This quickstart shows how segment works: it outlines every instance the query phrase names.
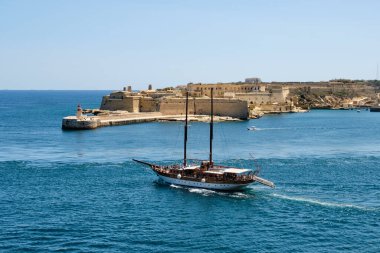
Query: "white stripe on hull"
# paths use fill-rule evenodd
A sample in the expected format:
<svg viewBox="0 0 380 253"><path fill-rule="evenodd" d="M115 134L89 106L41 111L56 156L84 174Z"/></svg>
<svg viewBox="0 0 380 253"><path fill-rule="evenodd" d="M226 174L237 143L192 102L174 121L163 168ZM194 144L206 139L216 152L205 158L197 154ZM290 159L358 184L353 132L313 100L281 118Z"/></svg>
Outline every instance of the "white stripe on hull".
<svg viewBox="0 0 380 253"><path fill-rule="evenodd" d="M217 190L239 190L250 184L251 183L243 184L236 184L212 183L193 181L185 180L167 177L157 174L158 177L165 182L171 184L191 187L208 189Z"/></svg>

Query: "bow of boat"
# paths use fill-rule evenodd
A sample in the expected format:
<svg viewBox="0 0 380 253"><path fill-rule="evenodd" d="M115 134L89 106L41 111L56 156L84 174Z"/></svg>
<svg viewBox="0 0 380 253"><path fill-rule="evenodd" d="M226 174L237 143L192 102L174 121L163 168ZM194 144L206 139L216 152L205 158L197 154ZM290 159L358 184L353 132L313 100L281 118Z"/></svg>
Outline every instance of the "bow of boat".
<svg viewBox="0 0 380 253"><path fill-rule="evenodd" d="M154 167L159 166L148 162L135 159L132 159L133 161L141 164L146 165L153 168Z"/></svg>

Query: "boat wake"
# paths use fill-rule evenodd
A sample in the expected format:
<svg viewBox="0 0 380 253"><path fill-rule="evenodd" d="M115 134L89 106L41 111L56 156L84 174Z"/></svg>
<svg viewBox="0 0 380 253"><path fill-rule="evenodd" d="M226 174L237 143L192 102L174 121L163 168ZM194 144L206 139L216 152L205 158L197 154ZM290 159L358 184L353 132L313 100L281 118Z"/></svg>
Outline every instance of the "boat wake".
<svg viewBox="0 0 380 253"><path fill-rule="evenodd" d="M192 193L196 193L200 194L204 196L207 196L211 195L216 194L216 191L206 189L196 188L188 188L188 191Z"/></svg>
<svg viewBox="0 0 380 253"><path fill-rule="evenodd" d="M249 198L253 196L251 194L247 194L243 192L224 192L211 190L209 189L197 188L182 186L171 184L170 187L178 189L181 189L186 190L191 193L199 194L203 196L222 196L236 198Z"/></svg>
<svg viewBox="0 0 380 253"><path fill-rule="evenodd" d="M177 188L177 189L181 189L184 187L177 185L171 184L170 187Z"/></svg>
<svg viewBox="0 0 380 253"><path fill-rule="evenodd" d="M185 190L191 193L199 194L206 197L211 196L221 196L235 198L239 198L246 199L254 197L256 193L262 192L266 196L267 191L259 186L254 187L248 187L247 191L239 192L225 192L210 190L209 189L195 188L171 184L170 187ZM334 208L346 208L359 210L380 212L380 208L376 207L369 207L358 205L346 203L329 202L311 198L303 197L290 196L282 194L272 193L267 194L271 197L292 201L301 202L316 205Z"/></svg>
<svg viewBox="0 0 380 253"><path fill-rule="evenodd" d="M272 193L274 194L270 194L270 196L282 199L300 202L304 202L316 205L339 208L349 208L361 210L372 211L380 211L380 209L378 208L367 207L358 205L342 203L330 202L318 200L310 198L300 197L294 197L280 194Z"/></svg>

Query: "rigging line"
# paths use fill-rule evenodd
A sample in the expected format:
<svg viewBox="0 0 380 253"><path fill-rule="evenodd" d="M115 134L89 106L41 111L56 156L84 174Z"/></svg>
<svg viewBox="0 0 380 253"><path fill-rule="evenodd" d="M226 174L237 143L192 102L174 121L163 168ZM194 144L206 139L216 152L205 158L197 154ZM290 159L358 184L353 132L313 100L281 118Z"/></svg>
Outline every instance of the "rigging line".
<svg viewBox="0 0 380 253"><path fill-rule="evenodd" d="M224 141L226 144L225 146L227 153L230 153L229 146L231 144L229 144L223 128L219 123L219 129L221 129L221 131L220 131L222 135L222 137Z"/></svg>
<svg viewBox="0 0 380 253"><path fill-rule="evenodd" d="M226 143L226 145L225 145L227 153L231 153L229 151L229 147L231 144L231 143L227 137L226 138L227 134L226 136L223 126L220 124L219 124L220 125L219 127L221 130L222 135ZM238 164L242 168L244 167L241 161L241 159L233 158L232 160L233 164Z"/></svg>
<svg viewBox="0 0 380 253"><path fill-rule="evenodd" d="M227 138L223 127L220 125L219 127L221 130L222 135L224 140L226 144L225 147L226 145L226 150L229 154L230 153L229 150L230 152L229 148L230 144L228 139ZM232 162L234 162L234 159L232 159Z"/></svg>
<svg viewBox="0 0 380 253"><path fill-rule="evenodd" d="M252 155L254 154L250 153L249 154L251 157L252 158L255 169L257 169L254 171L258 173L256 174L259 174L261 170L262 167L261 166L257 161L257 159Z"/></svg>
<svg viewBox="0 0 380 253"><path fill-rule="evenodd" d="M179 142L180 142L179 140L180 134L182 127L181 128L182 124L180 123L178 124L176 124L176 128L175 129L177 130L176 133L177 131L176 135L174 149L177 150L178 148ZM169 147L166 148L169 149Z"/></svg>
<svg viewBox="0 0 380 253"><path fill-rule="evenodd" d="M186 167L187 165L187 150L188 132L188 101L189 93L190 92L186 91L186 103L185 114L184 131L184 149L183 166Z"/></svg>
<svg viewBox="0 0 380 253"><path fill-rule="evenodd" d="M205 132L203 127L207 128L208 125L203 123L199 123L201 124L197 125L201 128L198 130L198 134L195 134L191 140L192 143L196 143L197 148L195 149L199 151L197 152L192 152L190 153L195 155L198 154L205 155L206 157L198 157L203 159L200 160L206 160L209 153L209 151L207 147L207 136L205 136L204 137L203 132Z"/></svg>

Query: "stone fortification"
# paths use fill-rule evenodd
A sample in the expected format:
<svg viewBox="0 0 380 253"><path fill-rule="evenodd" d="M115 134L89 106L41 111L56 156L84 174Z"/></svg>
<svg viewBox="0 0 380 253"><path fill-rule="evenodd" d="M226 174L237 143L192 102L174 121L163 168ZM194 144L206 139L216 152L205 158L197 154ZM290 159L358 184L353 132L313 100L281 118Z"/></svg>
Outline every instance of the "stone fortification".
<svg viewBox="0 0 380 253"><path fill-rule="evenodd" d="M185 99L180 92L146 92L136 93L125 90L123 91L119 91L113 92L109 95L103 97L100 108L100 110L117 111L126 111L131 113L146 112L160 112L164 115L180 115L185 113ZM248 117L248 102L232 98L214 98L214 105L215 115L226 116L244 119ZM210 98L206 97L189 98L189 113L192 114L199 115L210 114Z"/></svg>
<svg viewBox="0 0 380 253"><path fill-rule="evenodd" d="M209 84L205 84L197 83L199 84L188 83L187 87L191 95L191 96L198 97L206 96L210 97L211 89L213 90L214 97L225 97L225 93L257 93L266 91L266 86L258 83L245 83L241 82L239 83L225 83Z"/></svg>
<svg viewBox="0 0 380 253"><path fill-rule="evenodd" d="M203 106L209 99L212 88L213 90L216 103L222 104L221 106L215 105L219 114L234 117L244 118L248 109L250 116L253 111L267 113L271 111L276 112L297 111L297 107L308 108L344 108L351 105L355 105L355 97L368 97L368 100L360 98L361 102L357 104L372 104L371 96L376 93L376 87L365 81L338 80L334 80L323 82L263 82L258 78L247 78L245 82L204 84L198 83L190 83L186 86L170 87L159 90L153 90L151 86L146 90L139 92L133 92L130 86L122 91L114 92L107 96L104 95L100 109L112 111L119 110L125 111L133 113L140 112L160 112L170 115L184 113L184 92L187 88L190 94L190 113L195 114L204 114L206 110L207 106ZM238 102L230 102L240 100L247 101L247 109L242 109L244 107ZM217 98L221 100L217 103ZM236 112L240 109L240 113Z"/></svg>
<svg viewBox="0 0 380 253"><path fill-rule="evenodd" d="M203 84L194 84L190 83L187 87L193 97L207 96L209 97L212 89L214 90L215 97L226 98L236 98L247 101L251 104L259 104L282 103L286 103L288 98L289 92L289 88L285 86L279 85L269 85L265 83L257 82L245 82L231 83Z"/></svg>
<svg viewBox="0 0 380 253"><path fill-rule="evenodd" d="M114 111L118 110L132 112L134 113L139 112L152 112L159 111L159 104L158 100L146 94L135 93L126 91L117 91L113 92L109 95L104 96L101 103L100 110L105 110ZM160 97L160 95L157 96Z"/></svg>
<svg viewBox="0 0 380 253"><path fill-rule="evenodd" d="M138 112L139 110L139 105L141 97L141 96L132 95L131 92L121 91L117 91L119 92L114 92L107 96L104 96L101 103L100 109L103 110L109 110L113 111L118 110L124 110L130 112Z"/></svg>
<svg viewBox="0 0 380 253"><path fill-rule="evenodd" d="M248 101L249 104L253 104L257 105L268 104L278 103L283 104L287 102L288 101L289 89L288 87L274 86L276 87L271 87L268 91L260 92L238 93L232 93L226 94L239 99L247 101Z"/></svg>
<svg viewBox="0 0 380 253"><path fill-rule="evenodd" d="M210 114L210 95L211 89L214 89L214 107L216 115L235 117L244 119L250 115L248 105L263 105L277 103L284 104L288 102L287 98L289 91L286 87L278 86L274 86L268 87L259 83L220 83L216 84L189 84L187 88L190 94L189 113L196 115ZM112 92L111 94L103 97L100 110L116 111L118 110L132 113L143 112L160 112L165 115L179 115L185 113L185 100L184 95L185 87L174 89L174 88L159 90L153 90L149 89L141 92L132 92L131 86L121 91Z"/></svg>
<svg viewBox="0 0 380 253"><path fill-rule="evenodd" d="M249 117L257 118L266 113L301 112L303 108L345 109L363 106L368 107L380 104L380 81L376 80L367 81L339 79L326 82L276 82L264 83L258 78L247 78L245 82L204 84L198 83L166 88L154 90L150 84L148 89L138 92L133 91L131 86L126 87L121 91L116 91L103 97L100 109L86 111L96 116L82 116L82 110L78 104L77 116L65 117L62 121L62 127L68 129L92 129L102 126L116 125L163 120L177 120L185 114L185 91L188 90L190 94L189 103L189 114L193 117L203 117L210 114L210 97L211 89L214 89L214 115L223 117L245 119Z"/></svg>
<svg viewBox="0 0 380 253"><path fill-rule="evenodd" d="M349 80L347 79L337 79L328 81L314 82L263 82L258 78L247 78L245 82L223 83L204 84L200 83L189 83L187 87L193 97L209 96L212 88L214 89L214 97L223 97L238 98L243 100L247 100L250 104L268 104L279 103L285 104L296 97L299 98L306 94L318 96L334 96L340 98L352 99L353 97L364 96L374 99L376 94L380 89L380 81Z"/></svg>
<svg viewBox="0 0 380 253"><path fill-rule="evenodd" d="M219 98L214 98L214 114L218 116L227 116L242 119L247 119L249 115L248 110L248 105L247 101L237 100L239 99ZM185 98L168 98L161 101L160 108L160 112L165 115L181 115L185 114ZM210 106L210 98L189 98L189 114L204 115L209 115L211 111Z"/></svg>
<svg viewBox="0 0 380 253"><path fill-rule="evenodd" d="M151 97L141 97L140 101L139 102L139 112L155 112L159 111L159 102L158 100Z"/></svg>

